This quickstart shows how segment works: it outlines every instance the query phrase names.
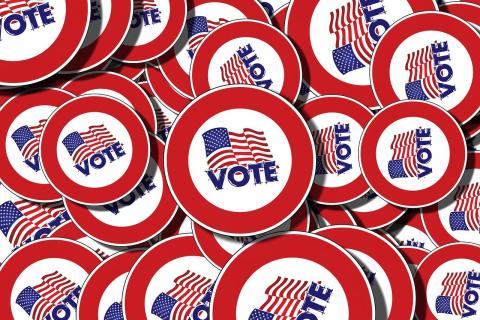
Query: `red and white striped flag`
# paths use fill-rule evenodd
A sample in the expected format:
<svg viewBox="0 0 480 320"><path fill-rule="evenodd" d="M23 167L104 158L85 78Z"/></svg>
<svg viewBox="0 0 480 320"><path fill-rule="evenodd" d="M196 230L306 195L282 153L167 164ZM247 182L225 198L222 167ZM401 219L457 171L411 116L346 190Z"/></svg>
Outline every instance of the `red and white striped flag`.
<svg viewBox="0 0 480 320"><path fill-rule="evenodd" d="M228 84L249 84L254 85L255 83L244 63L240 58L236 52L231 58L220 67L222 81Z"/></svg>

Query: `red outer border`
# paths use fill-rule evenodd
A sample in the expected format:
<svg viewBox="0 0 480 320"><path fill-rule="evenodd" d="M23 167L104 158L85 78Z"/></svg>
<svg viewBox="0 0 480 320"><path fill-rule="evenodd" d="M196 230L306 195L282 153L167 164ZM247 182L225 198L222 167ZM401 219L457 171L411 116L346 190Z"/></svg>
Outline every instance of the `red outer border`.
<svg viewBox="0 0 480 320"><path fill-rule="evenodd" d="M129 64L119 61L110 59L107 63L104 69L104 70L113 72L118 73L125 76L130 79L135 81L136 80L143 74L144 70L144 63Z"/></svg>
<svg viewBox="0 0 480 320"><path fill-rule="evenodd" d="M285 32L286 28L286 21L289 4L289 2L278 9L271 18L273 26L274 26L283 32Z"/></svg>
<svg viewBox="0 0 480 320"><path fill-rule="evenodd" d="M311 99L301 107L300 112L307 123L316 116L327 113L336 113L343 114L352 118L364 129L373 117L373 113L366 107L353 99L339 96L322 96ZM308 197L318 203L330 205L333 204L343 204L358 199L370 189L361 173L354 181L343 186L330 188L322 185L318 185L314 181ZM359 160L351 158L353 162Z"/></svg>
<svg viewBox="0 0 480 320"><path fill-rule="evenodd" d="M480 91L476 89L480 86L480 60L475 58L480 50L480 35L469 24L458 18L450 14L439 12L424 12L407 16L396 23L386 32L377 45L372 58L370 73L372 86L376 99L381 106L385 106L400 100L396 94L391 83L390 66L392 58L398 47L405 40L415 34L426 31L438 31L446 33L452 36L461 42L469 52L472 58L473 72L473 77L470 91L460 103L448 111L458 122L463 124L470 120L479 110Z"/></svg>
<svg viewBox="0 0 480 320"><path fill-rule="evenodd" d="M457 123L447 111L431 103L412 100L404 101L393 104L380 112L373 118L365 129L361 139L359 157L362 171L367 182L375 193L389 202L398 206L409 207L424 207L439 201L451 192L460 180L463 174L466 162L466 146L463 134ZM376 155L376 149L379 137L388 126L395 121L407 117L418 117L426 119L436 124L444 133L448 141L450 149L450 162L443 176L432 186L425 189L414 191L403 190L390 183L382 174L377 164Z"/></svg>
<svg viewBox="0 0 480 320"><path fill-rule="evenodd" d="M406 261L409 265L414 265L418 267L423 260L429 253L429 251L425 249L416 247L404 246L399 246L398 249Z"/></svg>
<svg viewBox="0 0 480 320"><path fill-rule="evenodd" d="M149 158L150 150L147 132L141 120L130 107L118 100L100 95L87 95L80 97L74 98L57 109L48 120L44 128L40 142L40 157L45 175L55 189L67 198L83 204L103 204L110 203L123 197L136 187L145 173ZM108 186L97 188L86 187L76 183L63 172L56 153L59 136L63 128L73 119L78 116L90 112L102 112L115 118L123 124L130 134L133 146L131 163L124 176Z"/></svg>
<svg viewBox="0 0 480 320"><path fill-rule="evenodd" d="M304 201L313 179L314 165L314 154L312 140L307 127L296 110L283 98L264 89L251 86L229 86L224 88L217 88L201 96L192 102L179 116L174 123L168 138L165 153L165 165L168 184L175 198L184 211L188 215L197 223L208 229L222 234L233 235L249 235L269 231L282 223L292 216ZM221 112L240 108L252 110L259 112L273 120L286 134L292 153L292 168L287 182L284 188L277 198L261 208L246 212L231 212L220 208L213 205L199 193L193 182L188 169L188 156L191 142L193 137L200 126L211 117Z"/></svg>
<svg viewBox="0 0 480 320"><path fill-rule="evenodd" d="M70 93L56 88L45 88L37 90L21 93L12 97L0 107L0 117L3 124L0 127L0 135L2 150L0 153L0 180L10 191L26 199L37 202L51 202L61 200L61 195L49 184L41 184L30 181L17 173L10 162L7 156L5 141L10 138L7 134L9 128L8 124L12 123L18 115L29 109L44 105L48 105L58 107L75 97Z"/></svg>
<svg viewBox="0 0 480 320"><path fill-rule="evenodd" d="M310 207L312 211L313 217L314 215L316 221L317 227L322 227L318 221L318 216L322 217L329 225L357 225L357 223L348 210L347 210L340 206L328 206L317 204L312 204Z"/></svg>
<svg viewBox="0 0 480 320"><path fill-rule="evenodd" d="M279 56L282 62L284 70L284 82L279 94L291 102L295 102L299 94L302 81L302 69L299 57L293 45L285 34L269 24L254 20L241 20L225 23L208 34L197 49L191 64L190 75L190 81L194 97L202 94L212 89L209 83L210 64L215 53L226 43L233 40L244 37L254 38L264 42L272 48ZM268 56L261 59L267 60Z"/></svg>

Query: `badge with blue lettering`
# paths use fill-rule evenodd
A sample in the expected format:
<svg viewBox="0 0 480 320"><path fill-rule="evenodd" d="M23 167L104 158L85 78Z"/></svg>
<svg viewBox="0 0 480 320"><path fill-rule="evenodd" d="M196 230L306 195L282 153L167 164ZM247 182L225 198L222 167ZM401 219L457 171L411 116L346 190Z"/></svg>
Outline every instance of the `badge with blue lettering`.
<svg viewBox="0 0 480 320"><path fill-rule="evenodd" d="M420 100L435 103L451 113L456 120L462 124L470 120L479 110L480 93L477 89L480 85L480 60L476 58L480 45L480 35L470 24L450 14L439 12L428 12L411 15L401 20L387 32L378 45L374 55L371 70L371 78L373 90L380 105L385 106L400 100Z"/></svg>
<svg viewBox="0 0 480 320"><path fill-rule="evenodd" d="M209 319L212 292L219 271L206 260L196 245L192 235L181 235L164 240L147 250L137 261L128 275L123 292L123 311L126 319L151 320L178 319L191 320Z"/></svg>
<svg viewBox="0 0 480 320"><path fill-rule="evenodd" d="M240 249L251 242L273 233L288 231L308 231L310 224L310 217L308 205L305 203L292 218L287 221L280 226L264 234L260 234L249 236L225 236L208 230L195 223L192 223L193 234L196 242L204 255L213 265L219 269L223 268L231 257Z"/></svg>
<svg viewBox="0 0 480 320"><path fill-rule="evenodd" d="M304 75L315 91L321 94L334 94L345 95L357 100L368 107L376 107L377 103L371 89L369 73L375 47L386 31L398 20L411 13L428 10L437 10L436 0L340 0L335 1L327 0L294 0L291 4L287 14L286 33L297 46L304 58L303 64ZM416 29L414 24L411 29Z"/></svg>
<svg viewBox="0 0 480 320"><path fill-rule="evenodd" d="M0 263L13 251L28 243L47 237L52 231L58 228L70 220L69 214L64 207L63 202L43 203L32 202L19 197L12 193L0 183Z"/></svg>
<svg viewBox="0 0 480 320"><path fill-rule="evenodd" d="M84 282L88 275L101 261L100 257L87 247L75 241L64 239L42 239L26 245L13 253L7 259L0 267L0 277L2 281L0 288L0 308L2 312L2 319L7 320L76 320L76 312L78 305L78 299Z"/></svg>
<svg viewBox="0 0 480 320"><path fill-rule="evenodd" d="M317 228L321 228L332 225L358 225L354 219L351 214L347 210L340 206L330 206L322 205L315 203L311 202L309 207L317 226Z"/></svg>
<svg viewBox="0 0 480 320"><path fill-rule="evenodd" d="M137 83L125 76L113 72L106 71L92 72L80 75L65 83L61 88L76 95L97 94L109 96L120 100L133 108L143 121L148 131L152 132L156 132L156 117L154 108L148 96Z"/></svg>
<svg viewBox="0 0 480 320"><path fill-rule="evenodd" d="M415 284L417 296L417 301L415 313L418 318L424 320L479 319L480 263L480 246L475 244L467 243L456 243L443 246L433 251L421 262L415 275Z"/></svg>
<svg viewBox="0 0 480 320"><path fill-rule="evenodd" d="M130 27L130 23L132 18L133 0L90 0L91 10L88 31L80 49L74 58L62 71L62 73L75 73L90 70L100 65L108 59L120 46L124 40Z"/></svg>
<svg viewBox="0 0 480 320"><path fill-rule="evenodd" d="M64 198L65 204L71 214L72 219L86 234L100 242L116 246L123 246L139 244L153 237L159 233L171 222L177 209L177 205L172 197L165 180L163 164L164 144L159 138L149 133L151 152L146 172L140 182L129 194L117 201L99 206L85 206Z"/></svg>
<svg viewBox="0 0 480 320"><path fill-rule="evenodd" d="M372 294L367 278L358 264L342 247L327 239L313 234L297 232L288 232L271 235L253 242L237 252L222 271L218 279L213 294L211 313L213 319L258 320L286 319L309 320L345 320L354 318L358 320L375 320L375 307Z"/></svg>
<svg viewBox="0 0 480 320"><path fill-rule="evenodd" d="M75 96L63 90L51 88L20 93L10 99L0 107L0 118L2 122L0 129L1 148L0 157L0 177L2 184L21 197L37 202L49 202L61 200L61 196L49 183L43 174L39 154L39 143L44 125L54 110Z"/></svg>
<svg viewBox="0 0 480 320"><path fill-rule="evenodd" d="M86 35L90 17L90 0L77 0L73 1L59 0L18 0L14 1L8 0L1 0L0 5L0 67L3 71L0 75L0 85L13 86L19 86L38 82L47 78L58 72L72 59L79 49Z"/></svg>
<svg viewBox="0 0 480 320"><path fill-rule="evenodd" d="M289 0L258 0L261 4L269 16L273 19L274 14L282 7L288 6Z"/></svg>
<svg viewBox="0 0 480 320"><path fill-rule="evenodd" d="M147 131L139 116L130 107L119 100L107 96L97 95L86 95L73 99L55 110L45 125L40 143L40 157L44 172L48 180L58 192L70 200L87 205L103 205L119 200L127 195L135 189L144 177L149 159L150 149Z"/></svg>
<svg viewBox="0 0 480 320"><path fill-rule="evenodd" d="M301 107L301 112L308 126L314 141L316 155L315 180L309 194L309 198L317 203L330 205L346 203L357 199L366 193L369 188L362 175L358 161L358 148L363 130L374 115L368 108L354 100L340 96L322 96L309 101Z"/></svg>
<svg viewBox="0 0 480 320"><path fill-rule="evenodd" d="M219 27L209 34L198 47L192 61L190 73L193 94L197 96L213 88L238 84L252 85L270 90L279 94L291 102L295 102L299 94L302 78L300 59L293 45L284 33L269 24L253 20L244 20L229 22Z"/></svg>
<svg viewBox="0 0 480 320"><path fill-rule="evenodd" d="M335 242L350 253L360 265L366 276L372 289L375 302L376 319L412 319L415 306L415 290L412 276L407 264L397 249L387 240L381 236L369 230L354 226L332 226L318 230L314 233Z"/></svg>
<svg viewBox="0 0 480 320"><path fill-rule="evenodd" d="M187 12L187 7L186 0L133 0L133 13L129 31L124 41L113 57L118 60L129 63L135 63L146 62L160 56L166 52L172 47L179 37L184 26Z"/></svg>
<svg viewBox="0 0 480 320"><path fill-rule="evenodd" d="M427 206L439 201L448 195L458 184L463 174L466 163L466 146L463 134L455 119L446 111L440 107L430 102L408 100L395 103L382 110L370 121L363 134L359 150L360 163L365 179L375 193L388 202L401 207L413 207L417 208Z"/></svg>
<svg viewBox="0 0 480 320"><path fill-rule="evenodd" d="M229 21L245 19L252 19L269 23L270 19L260 3L256 0L189 0L188 5L187 20L181 35L171 50L170 50L163 56L159 58L159 64L163 74L172 87L185 97L192 99L194 98L190 82L190 68L192 59L196 50L206 36L217 27Z"/></svg>
<svg viewBox="0 0 480 320"><path fill-rule="evenodd" d="M143 254L144 250L134 249L133 250L123 251L116 254L99 264L90 274L83 285L82 291L78 300L77 319L118 320L124 320L122 305L122 294L124 286L128 273L138 259Z"/></svg>
<svg viewBox="0 0 480 320"><path fill-rule="evenodd" d="M467 158L467 167L459 184L450 194L438 203L426 208L422 208L422 213L421 217L427 232L433 242L440 246L446 244L456 242L467 242L480 244L480 218L479 214L480 204L480 153L476 152L470 152Z"/></svg>
<svg viewBox="0 0 480 320"><path fill-rule="evenodd" d="M180 206L195 222L212 231L226 235L245 236L266 232L279 226L292 216L302 205L312 184L314 169L314 153L312 139L306 125L301 116L293 106L280 96L265 89L247 85L238 85L215 89L197 98L179 115L170 132L166 147L165 163L167 179L170 189Z"/></svg>

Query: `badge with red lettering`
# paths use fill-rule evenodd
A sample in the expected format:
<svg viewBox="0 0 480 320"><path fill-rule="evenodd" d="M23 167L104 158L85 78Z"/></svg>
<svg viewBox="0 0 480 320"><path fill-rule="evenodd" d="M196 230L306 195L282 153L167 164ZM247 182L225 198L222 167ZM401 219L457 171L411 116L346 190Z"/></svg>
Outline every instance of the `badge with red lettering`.
<svg viewBox="0 0 480 320"><path fill-rule="evenodd" d="M365 179L375 193L390 203L403 207L423 207L438 202L449 194L457 185L463 173L466 162L466 147L463 134L454 118L442 108L432 103L420 101L403 101L391 105L379 112L365 128L359 148L360 162Z"/></svg>
<svg viewBox="0 0 480 320"><path fill-rule="evenodd" d="M226 23L210 33L198 47L192 61L190 75L193 94L197 96L214 88L228 85L245 84L261 87L276 92L291 102L295 102L299 94L302 78L300 59L293 45L284 33L269 24L253 20L240 20Z"/></svg>
<svg viewBox="0 0 480 320"><path fill-rule="evenodd" d="M90 273L84 284L78 301L77 318L83 319L124 320L122 306L122 294L124 286L128 273L138 259L144 252L144 250L135 249L117 253L101 263Z"/></svg>
<svg viewBox="0 0 480 320"><path fill-rule="evenodd" d="M323 96L310 100L301 107L301 112L308 126L314 141L316 153L316 160L315 179L309 195L310 199L321 204L342 204L358 199L370 189L362 175L358 161L358 148L363 130L374 115L367 107L349 98L338 96Z"/></svg>
<svg viewBox="0 0 480 320"><path fill-rule="evenodd" d="M91 9L88 31L80 49L74 58L62 71L62 73L75 73L90 70L100 65L108 59L120 46L124 40L129 29L132 16L133 2L130 0L90 0Z"/></svg>
<svg viewBox="0 0 480 320"><path fill-rule="evenodd" d="M246 85L238 85L213 90L196 99L179 115L172 128L167 142L165 159L167 180L171 190L180 206L195 222L212 231L226 235L245 236L266 232L282 224L294 214L303 203L313 180L314 166L314 155L312 139L306 125L297 110L283 98L265 89Z"/></svg>
<svg viewBox="0 0 480 320"><path fill-rule="evenodd" d="M221 235L208 230L195 223L192 223L193 234L196 242L204 255L213 265L219 269L222 269L231 257L244 246L251 242L270 234L292 230L293 231L308 231L310 224L310 217L308 207L309 206L305 203L293 217L278 227L264 234L260 234L252 236L243 236L237 237Z"/></svg>
<svg viewBox="0 0 480 320"><path fill-rule="evenodd" d="M64 239L42 239L26 245L10 255L0 267L0 277L2 281L0 288L0 308L2 312L2 319L9 320L30 320L34 319L55 320L75 320L78 300L84 282L88 275L101 261L100 257L87 247L75 241Z"/></svg>
<svg viewBox="0 0 480 320"><path fill-rule="evenodd" d="M359 223L360 226L372 230L381 228L391 224L405 213L407 209L392 205L380 197L374 192L370 190L364 195L355 201L344 204L344 205Z"/></svg>
<svg viewBox="0 0 480 320"><path fill-rule="evenodd" d="M69 215L62 202L42 203L32 202L19 197L12 193L0 183L0 262L2 262L11 252L28 243L47 237L54 230L62 225L70 219Z"/></svg>
<svg viewBox="0 0 480 320"><path fill-rule="evenodd" d="M480 46L480 37L477 31L466 22L452 15L440 12L417 13L401 20L387 32L377 46L371 68L371 79L374 92L380 105L385 106L400 100L418 100L429 101L438 105L450 112L458 122L465 123L473 117L478 111L478 102L480 98L480 93L477 89L480 85L480 60L475 58Z"/></svg>
<svg viewBox="0 0 480 320"><path fill-rule="evenodd" d="M361 266L371 286L375 301L376 308L375 309L376 319L412 319L415 306L415 293L413 279L406 262L396 248L388 241L381 236L369 230L354 226L332 226L318 230L314 233L335 242L350 253Z"/></svg>
<svg viewBox="0 0 480 320"><path fill-rule="evenodd" d="M159 59L160 69L172 87L187 98L193 99L193 95L190 83L190 68L192 59L196 50L204 38L213 30L217 27L229 21L245 19L252 19L264 22L270 22L268 16L260 3L256 0L191 0L189 5L186 24L179 39L175 44L172 49Z"/></svg>
<svg viewBox="0 0 480 320"><path fill-rule="evenodd" d="M412 276L414 276L418 268L418 266L423 260L430 252L430 251L423 248L414 247L406 246L399 246L398 249L406 261L408 265L412 274Z"/></svg>
<svg viewBox="0 0 480 320"><path fill-rule="evenodd" d="M41 81L58 72L72 59L79 49L87 33L90 15L90 0L67 1L63 0L45 0L33 1L20 0L16 1L2 1L0 19L0 70L4 70L0 75L0 85L13 86L19 86Z"/></svg>
<svg viewBox="0 0 480 320"><path fill-rule="evenodd" d="M127 105L118 100L103 95L87 95L73 99L55 110L45 125L40 142L40 157L44 172L49 182L54 186L57 191L70 200L87 205L97 205L110 203L119 200L131 192L139 183L144 176L147 167L150 151L147 131L139 116Z"/></svg>
<svg viewBox="0 0 480 320"><path fill-rule="evenodd" d="M401 246L415 247L425 249L429 251L433 250L437 247L428 236L422 222L420 210L416 209L412 209L407 211L405 215L386 228L386 230L396 241Z"/></svg>
<svg viewBox="0 0 480 320"><path fill-rule="evenodd" d="M372 293L362 269L346 251L334 242L316 235L297 232L290 232L283 234L271 235L247 245L234 255L220 274L213 295L211 313L214 319L235 319L239 320L260 319L299 319L308 320L333 319L338 320L351 319L352 315L358 320L375 319L375 309ZM288 298L291 307L285 309L285 302Z"/></svg>
<svg viewBox="0 0 480 320"><path fill-rule="evenodd" d="M438 203L426 208L422 208L422 213L421 217L426 230L430 238L439 246L450 243L457 242L467 242L480 244L480 224L478 210L480 206L480 153L477 152L468 154L466 169L460 182L456 188L446 197Z"/></svg>
<svg viewBox="0 0 480 320"><path fill-rule="evenodd" d="M346 95L369 107L376 107L377 103L371 89L369 73L374 49L378 42L393 23L405 16L415 12L430 10L437 10L436 1L432 0L419 1L411 0L349 0L335 1L321 0L317 1L305 0L295 0L291 4L287 15L286 32L304 56L304 75L315 91L321 94L335 94Z"/></svg>
<svg viewBox="0 0 480 320"><path fill-rule="evenodd" d="M192 235L181 235L164 240L147 250L137 261L128 275L123 292L123 310L125 319L208 319L212 293L218 272L202 255L196 244Z"/></svg>
<svg viewBox="0 0 480 320"><path fill-rule="evenodd" d="M318 228L321 228L332 225L358 225L354 219L350 213L341 206L327 206L314 203L311 203L310 208L313 216Z"/></svg>
<svg viewBox="0 0 480 320"><path fill-rule="evenodd" d="M480 246L475 244L467 243L456 243L443 246L433 251L421 262L415 275L415 283L417 298L415 313L418 319L431 320L466 319L477 319L479 308L480 274Z"/></svg>
<svg viewBox="0 0 480 320"><path fill-rule="evenodd" d="M44 125L54 110L74 97L73 95L63 90L49 88L21 93L11 98L0 107L0 118L3 124L0 128L0 136L2 149L0 153L0 177L2 184L21 197L38 202L49 202L61 200L61 196L49 183L43 174L39 156L39 142Z"/></svg>
<svg viewBox="0 0 480 320"><path fill-rule="evenodd" d="M150 133L150 156L147 170L139 184L128 194L118 201L99 206L83 206L67 199L63 200L75 224L88 235L100 242L116 246L122 246L139 244L151 238L160 232L169 224L177 210L177 206L167 186L164 174L163 162L164 144L159 138Z"/></svg>
<svg viewBox="0 0 480 320"><path fill-rule="evenodd" d="M62 85L62 89L77 95L95 94L106 95L117 99L132 107L138 114L143 121L149 132L156 132L156 115L152 104L149 98L139 85L132 80L120 74L109 72L91 72L79 76Z"/></svg>
<svg viewBox="0 0 480 320"><path fill-rule="evenodd" d="M178 39L180 35L186 19L187 7L185 0L133 0L133 13L129 31L124 41L113 57L121 61L131 63L147 62L160 56L170 49Z"/></svg>

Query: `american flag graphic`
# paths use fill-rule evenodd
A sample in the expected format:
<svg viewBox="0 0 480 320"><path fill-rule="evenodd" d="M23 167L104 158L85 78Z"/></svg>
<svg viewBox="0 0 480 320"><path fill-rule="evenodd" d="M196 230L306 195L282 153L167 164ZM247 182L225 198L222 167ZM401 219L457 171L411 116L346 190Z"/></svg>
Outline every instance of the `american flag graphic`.
<svg viewBox="0 0 480 320"><path fill-rule="evenodd" d="M100 152L117 141L105 126L103 124L97 125L90 126L88 131L84 132L78 132L76 131L69 134L64 138L62 142L72 158L75 164L81 163L86 159L95 154Z"/></svg>
<svg viewBox="0 0 480 320"><path fill-rule="evenodd" d="M134 4L133 11L136 12L143 11L147 11L152 9L157 8L157 6L155 2L155 0L134 0Z"/></svg>
<svg viewBox="0 0 480 320"><path fill-rule="evenodd" d="M53 308L62 302L72 291L79 286L70 280L57 271L54 272L46 275L41 278L41 283L35 286L29 286L22 290L16 299L16 303L27 313L28 313L33 320L42 320L51 312Z"/></svg>
<svg viewBox="0 0 480 320"><path fill-rule="evenodd" d="M163 141L166 141L169 132L172 125L171 121L165 113L159 108L155 108L155 113L157 124L157 133Z"/></svg>
<svg viewBox="0 0 480 320"><path fill-rule="evenodd" d="M104 315L104 320L124 320L124 318L122 308L122 304L118 302L114 302L107 310L105 316Z"/></svg>
<svg viewBox="0 0 480 320"><path fill-rule="evenodd" d="M426 46L426 47L408 54L405 69L409 74L408 82L405 86L405 88L408 99L421 100L427 100L436 98L440 96L440 92L435 74L435 69L432 50L432 46Z"/></svg>
<svg viewBox="0 0 480 320"><path fill-rule="evenodd" d="M217 21L210 20L203 16L194 16L196 17L189 18L186 23L188 31L188 50L189 54L192 59L196 50L205 37L212 31L216 28L225 23L229 21L225 19L220 17Z"/></svg>
<svg viewBox="0 0 480 320"><path fill-rule="evenodd" d="M25 160L30 159L34 156L39 153L39 139L44 126L47 120L43 119L44 120L40 120L38 124L34 126L28 126L26 125L22 126L13 132L11 136Z"/></svg>
<svg viewBox="0 0 480 320"><path fill-rule="evenodd" d="M461 316L463 310L464 294L466 289L467 279L468 275L467 272L453 272L447 274L442 282L443 290L439 296L437 296L435 306L437 313L458 315Z"/></svg>
<svg viewBox="0 0 480 320"><path fill-rule="evenodd" d="M275 319L282 320L294 320L302 312L301 308L307 295L307 293L311 285L320 285L320 281L318 284L308 281L296 280L282 277L278 277L265 291L267 298L261 307L253 310L249 316L249 320L271 320Z"/></svg>
<svg viewBox="0 0 480 320"><path fill-rule="evenodd" d="M61 214L66 211L61 202L45 204L40 204L27 201L22 199L23 200L11 201L6 201L0 205L0 229L9 242L15 247L19 246L33 234L45 226Z"/></svg>
<svg viewBox="0 0 480 320"><path fill-rule="evenodd" d="M219 127L207 131L202 135L204 142L208 166L210 170L217 170L226 167L236 165L247 165L250 163L260 163L264 161L271 161L273 158L263 131L258 131L248 128L244 128L242 133L229 132L227 128Z"/></svg>
<svg viewBox="0 0 480 320"><path fill-rule="evenodd" d="M352 71L368 66L370 63L374 48L374 44L369 35L368 30L368 23L365 19L364 13L358 0L353 0L336 9L330 13L330 21L329 30L331 34L334 34L336 39L335 48L332 53L334 61L338 69L342 74L346 74Z"/></svg>
<svg viewBox="0 0 480 320"><path fill-rule="evenodd" d="M338 169L336 160L336 153L335 130L335 126L328 126L330 127L323 128L319 130L315 130L311 132L313 139L315 147L316 153L316 168L315 175L337 173Z"/></svg>
<svg viewBox="0 0 480 320"><path fill-rule="evenodd" d="M20 12L24 10L27 10L43 3L45 2L43 1L27 0L0 0L0 17L3 17L10 14Z"/></svg>
<svg viewBox="0 0 480 320"><path fill-rule="evenodd" d="M476 182L468 185L457 186L454 197L455 205L454 210L450 214L449 221L452 231L457 231L461 230L466 231L473 231L480 232L480 219L479 215L480 201L480 183Z"/></svg>
<svg viewBox="0 0 480 320"><path fill-rule="evenodd" d="M249 84L254 86L255 82L251 76L249 71L240 57L235 53L232 57L225 62L220 68L222 81L230 85L235 84Z"/></svg>
<svg viewBox="0 0 480 320"><path fill-rule="evenodd" d="M393 152L392 159L388 163L388 168L389 174L392 179L410 177L416 177L418 174L416 155L417 151L416 146L416 133L414 129L413 130L399 134L395 134L390 147Z"/></svg>
<svg viewBox="0 0 480 320"><path fill-rule="evenodd" d="M166 293L161 293L156 299L152 307L151 312L162 320L187 320L195 308L200 302L203 297L208 291L213 282L212 280L195 273L189 270L188 270L174 280L175 285L171 290Z"/></svg>

